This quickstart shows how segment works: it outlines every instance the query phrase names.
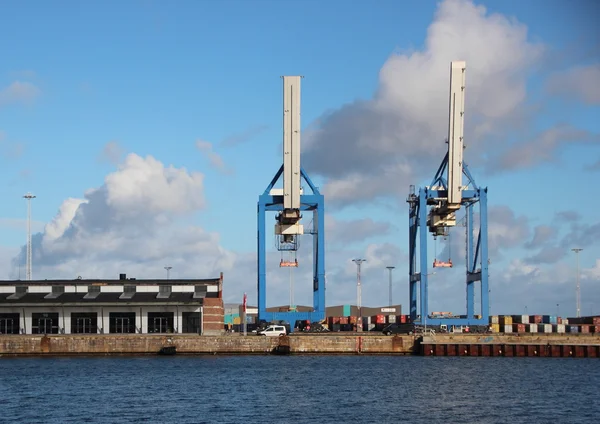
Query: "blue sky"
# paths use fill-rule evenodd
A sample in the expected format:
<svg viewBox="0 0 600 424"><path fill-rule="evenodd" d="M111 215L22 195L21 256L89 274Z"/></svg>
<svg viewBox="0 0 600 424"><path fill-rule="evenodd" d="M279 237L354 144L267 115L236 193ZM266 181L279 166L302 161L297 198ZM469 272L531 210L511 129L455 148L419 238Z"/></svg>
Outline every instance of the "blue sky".
<svg viewBox="0 0 600 424"><path fill-rule="evenodd" d="M247 290L252 301L255 284L256 200L281 164L281 74L302 74L303 165L325 192L331 229L327 234L328 304L352 302L354 268L350 258L372 254L377 260L364 271L373 288L362 296L372 305L387 303L383 265L396 264L396 298L406 303L407 206L404 201L408 184L428 184L444 154L444 136L448 61L467 59L467 148L465 155L479 184L490 188L490 207L497 207L495 250L491 279L501 293L491 300L496 313L548 308L562 301L574 310L573 254L546 263L524 262L534 251L525 247L539 224L554 228L561 236L538 248L569 249L559 238L585 244L581 259L589 306L600 303L600 266L596 240L598 199L584 196L599 172L587 169L599 161L600 103L593 82L599 83L598 31L591 22L595 5L582 0L569 7L558 1L475 2L486 11L475 9L470 2L363 2L266 1L138 2L4 2L0 16L0 50L5 52L0 69L0 143L4 172L2 226L3 278L15 278L14 260L25 240L23 193L34 192L34 227L38 232L34 277L55 278L85 272L85 277L112 277L123 271L143 277L161 273L163 264L174 263L173 276L202 277L225 271L229 300L237 300ZM450 306L460 309L464 298L461 268L438 276L440 288L430 290L434 307L450 297ZM269 303L287 303L287 277L271 265ZM141 176L152 169L165 176L163 166L187 170L169 178L178 189L162 193L158 181ZM100 203L91 200L84 214L74 202L57 215L66 198L81 198L92 187L105 194ZM309 262L305 268L298 270L296 289L296 302L310 302ZM71 225L75 239L50 237L44 225L54 221L63 231ZM572 224L554 217L560 211L577 211L581 218ZM352 175L360 182L341 194L338 186ZM212 243L194 243L192 228ZM191 181L186 174L203 173L202 181ZM127 154L136 154L140 161L126 159ZM367 147L374 157L359 153ZM159 161L148 166L148 155ZM335 239L354 232L355 238ZM403 128L414 129L408 139ZM455 34L460 43L443 34Z"/></svg>

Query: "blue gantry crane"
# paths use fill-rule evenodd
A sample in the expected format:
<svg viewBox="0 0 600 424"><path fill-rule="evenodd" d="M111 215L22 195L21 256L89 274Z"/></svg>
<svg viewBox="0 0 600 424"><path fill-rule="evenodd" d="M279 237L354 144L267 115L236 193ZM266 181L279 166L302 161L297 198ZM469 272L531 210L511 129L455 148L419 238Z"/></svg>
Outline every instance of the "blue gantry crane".
<svg viewBox="0 0 600 424"><path fill-rule="evenodd" d="M489 315L487 188L478 186L463 159L463 150L465 85L466 63L462 61L455 61L451 63L450 78L449 124L448 135L448 150L431 184L418 189L418 195L412 185L407 201L409 205L409 284L410 317L413 321L421 325L434 326L488 325ZM441 314L431 315L428 308L428 291L429 263L427 247L428 231L435 236L448 237L450 227L456 226L456 214L462 207L465 211L465 224L467 228L466 271L466 315ZM480 314L475 315L475 285L480 282L481 304ZM451 258L447 261L439 261L434 257L433 268L453 267ZM479 225L475 229L474 214L474 207L479 204Z"/></svg>
<svg viewBox="0 0 600 424"><path fill-rule="evenodd" d="M300 99L300 76L283 76L283 109L283 164L258 200L258 311L259 319L269 322L276 321L288 322L292 331L297 320L323 321L325 314L325 257L324 234L324 197L313 183L301 165L300 156ZM304 234L313 234L313 312L285 311L267 313L266 306L267 301L266 276L266 212L277 212L275 225L276 249L282 252L296 252L299 247L299 237ZM312 212L312 229L305 231L301 221L303 212ZM298 267L297 257L293 260L285 260L281 258L280 267ZM311 193L303 193L302 180L308 187ZM283 179L283 188L274 188L280 179Z"/></svg>

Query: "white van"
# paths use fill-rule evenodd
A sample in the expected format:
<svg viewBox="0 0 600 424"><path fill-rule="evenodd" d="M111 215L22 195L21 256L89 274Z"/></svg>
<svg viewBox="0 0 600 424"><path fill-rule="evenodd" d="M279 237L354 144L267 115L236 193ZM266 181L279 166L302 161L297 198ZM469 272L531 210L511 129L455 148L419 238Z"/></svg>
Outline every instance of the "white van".
<svg viewBox="0 0 600 424"><path fill-rule="evenodd" d="M275 325L271 325L266 328L266 329L259 332L258 331L258 335L271 336L285 336L287 333L285 326Z"/></svg>

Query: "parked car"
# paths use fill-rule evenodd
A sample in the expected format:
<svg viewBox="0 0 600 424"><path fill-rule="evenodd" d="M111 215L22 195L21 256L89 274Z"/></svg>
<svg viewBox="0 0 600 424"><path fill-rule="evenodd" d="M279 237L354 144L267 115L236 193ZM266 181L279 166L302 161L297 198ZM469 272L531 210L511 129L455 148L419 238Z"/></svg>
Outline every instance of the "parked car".
<svg viewBox="0 0 600 424"><path fill-rule="evenodd" d="M271 336L283 336L287 335L286 327L281 325L269 325L263 330L258 331L257 333L258 335Z"/></svg>
<svg viewBox="0 0 600 424"><path fill-rule="evenodd" d="M382 333L386 335L399 334L407 334L411 335L416 333L416 326L411 323L392 323L383 328Z"/></svg>

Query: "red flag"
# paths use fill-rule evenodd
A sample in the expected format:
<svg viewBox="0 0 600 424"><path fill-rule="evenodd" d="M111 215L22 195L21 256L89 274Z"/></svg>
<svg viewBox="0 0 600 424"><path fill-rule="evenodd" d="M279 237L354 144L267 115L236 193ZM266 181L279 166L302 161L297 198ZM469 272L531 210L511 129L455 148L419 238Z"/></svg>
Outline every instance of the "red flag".
<svg viewBox="0 0 600 424"><path fill-rule="evenodd" d="M247 297L246 293L244 293L243 300L243 310L245 314L247 310Z"/></svg>

